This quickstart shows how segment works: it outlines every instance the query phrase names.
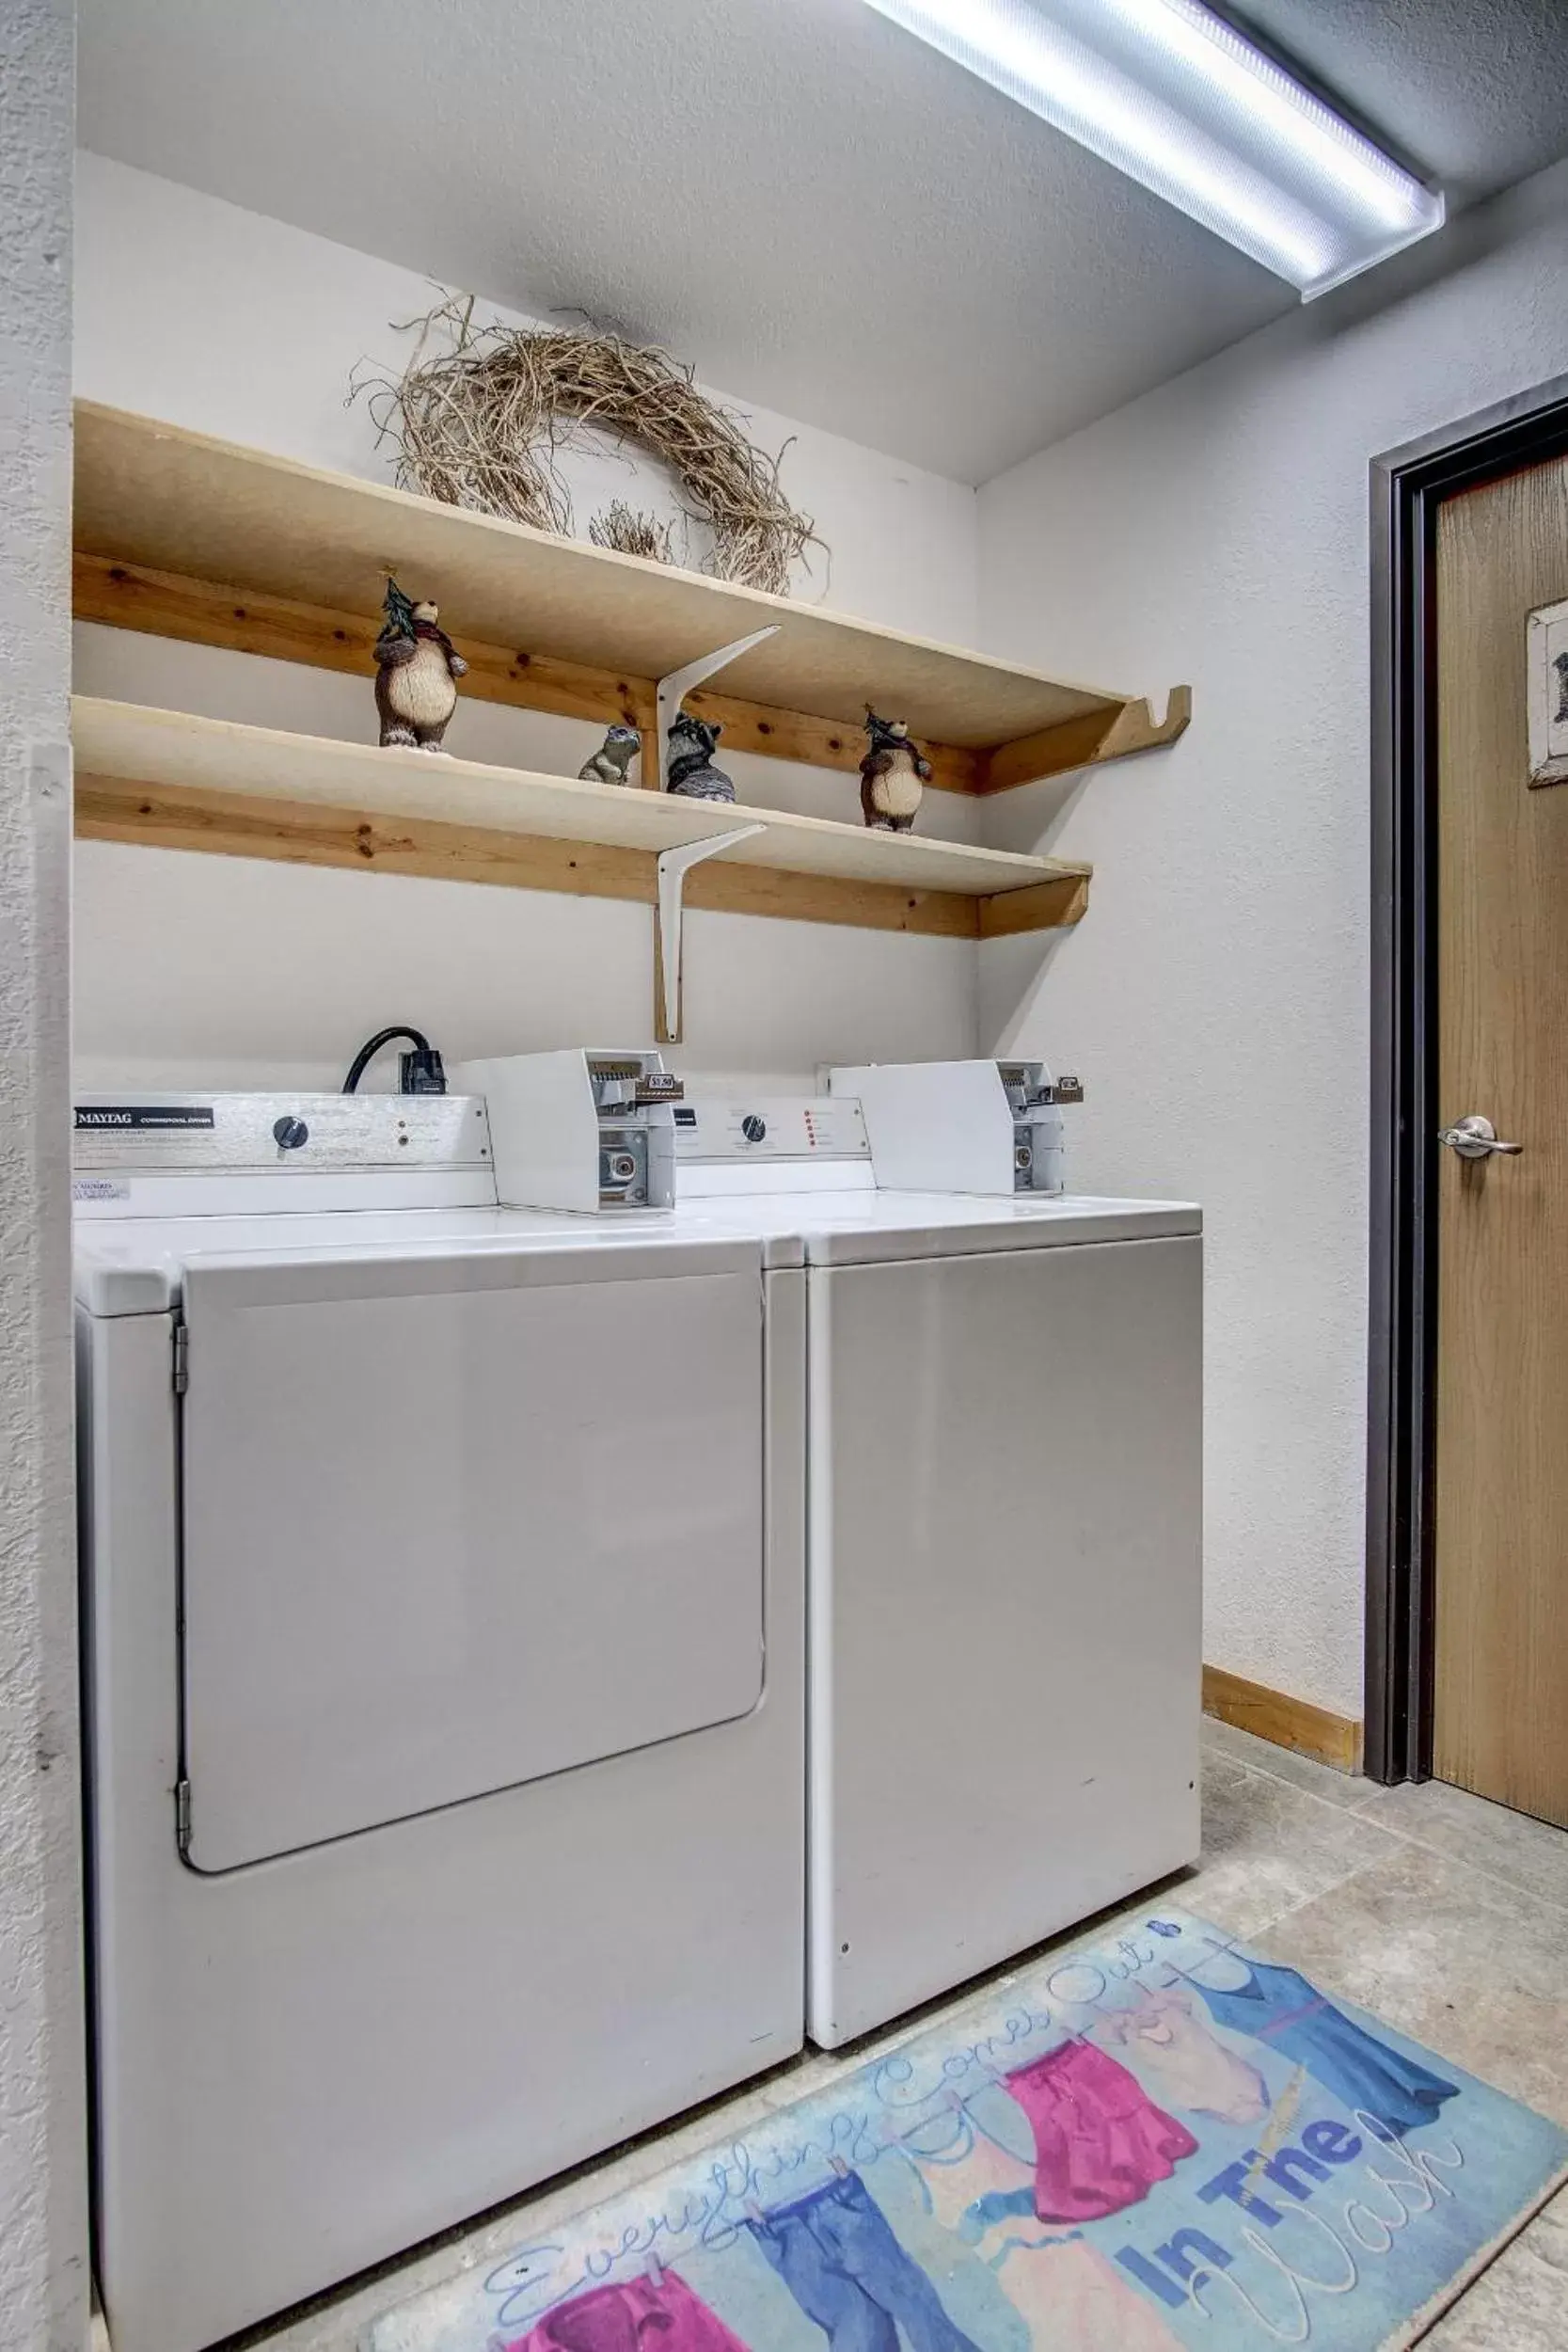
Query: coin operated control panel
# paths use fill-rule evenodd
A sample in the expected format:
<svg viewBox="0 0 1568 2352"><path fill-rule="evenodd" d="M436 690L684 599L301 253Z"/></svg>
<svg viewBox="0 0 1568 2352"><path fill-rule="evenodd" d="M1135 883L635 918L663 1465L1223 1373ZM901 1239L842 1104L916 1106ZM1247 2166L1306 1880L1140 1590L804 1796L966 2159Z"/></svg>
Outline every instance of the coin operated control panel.
<svg viewBox="0 0 1568 2352"><path fill-rule="evenodd" d="M673 1110L685 1089L655 1048L614 1050L574 1048L553 1052L497 1057L457 1065L451 1082L484 1097L488 1107L498 1198L501 1206L603 1214L671 1209L676 1197Z"/></svg>
<svg viewBox="0 0 1568 2352"><path fill-rule="evenodd" d="M1084 1101L1084 1088L1076 1076L1054 1077L1042 1061L1006 1061L996 1064L1013 1124L1013 1189L1020 1193L1059 1194L1065 1192L1065 1132L1060 1106Z"/></svg>
<svg viewBox="0 0 1568 2352"><path fill-rule="evenodd" d="M676 1105L673 1116L679 1190L682 1200L776 1192L823 1192L875 1189L863 1120L858 1101L819 1096L736 1098L698 1097Z"/></svg>
<svg viewBox="0 0 1568 2352"><path fill-rule="evenodd" d="M739 1162L816 1161L846 1155L863 1160L867 1154L864 1125L858 1102L820 1096L732 1100L700 1098L682 1104L673 1114L677 1158L681 1165L725 1159Z"/></svg>
<svg viewBox="0 0 1568 2352"><path fill-rule="evenodd" d="M1067 1188L1062 1105L1082 1101L1084 1089L1077 1077L1056 1078L1042 1060L977 1060L835 1067L825 1073L830 1098L855 1097L862 1104L877 1184L881 1188L980 1194L1060 1194Z"/></svg>

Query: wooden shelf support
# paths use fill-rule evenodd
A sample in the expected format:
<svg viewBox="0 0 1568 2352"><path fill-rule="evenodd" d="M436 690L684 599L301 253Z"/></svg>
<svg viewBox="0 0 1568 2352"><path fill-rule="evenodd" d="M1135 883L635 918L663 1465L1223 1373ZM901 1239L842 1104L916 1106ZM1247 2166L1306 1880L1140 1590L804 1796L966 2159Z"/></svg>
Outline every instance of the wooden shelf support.
<svg viewBox="0 0 1568 2352"><path fill-rule="evenodd" d="M1184 733L1192 721L1193 692L1190 685L1182 684L1169 689L1164 720L1154 721L1150 700L1140 696L1126 703L1095 755L1096 761L1118 759L1168 745Z"/></svg>
<svg viewBox="0 0 1568 2352"><path fill-rule="evenodd" d="M1143 697L1128 699L1109 717L1100 712L1087 713L991 750L977 789L988 794L1158 748L1175 741L1191 723L1192 690L1188 684L1171 688L1164 720L1155 722L1150 702Z"/></svg>

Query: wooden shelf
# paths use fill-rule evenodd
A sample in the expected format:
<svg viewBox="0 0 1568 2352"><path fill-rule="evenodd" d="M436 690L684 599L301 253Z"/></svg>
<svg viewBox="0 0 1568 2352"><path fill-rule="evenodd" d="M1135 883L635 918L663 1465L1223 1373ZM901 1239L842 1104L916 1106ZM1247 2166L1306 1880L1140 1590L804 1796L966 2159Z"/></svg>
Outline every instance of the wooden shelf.
<svg viewBox="0 0 1568 2352"><path fill-rule="evenodd" d="M729 807L421 753L293 734L79 695L72 706L78 834L89 837L654 901L658 851L722 834L738 821L761 821L764 831L693 870L687 884L689 905L974 939L1062 926L1078 920L1087 903L1088 867L909 834L897 835L745 804Z"/></svg>
<svg viewBox="0 0 1568 2352"><path fill-rule="evenodd" d="M1190 692L1174 688L1164 722L1139 698L1056 679L823 611L309 467L90 403L77 403L75 442L76 612L81 618L367 674L388 569L414 592L435 597L471 667L466 692L583 718L652 727L655 681L689 661L770 623L778 633L725 669L723 693L693 692L689 707L726 726L726 746L853 771L863 752L865 701L904 718L929 750L939 786L968 792L999 789L1175 739L1190 717Z"/></svg>

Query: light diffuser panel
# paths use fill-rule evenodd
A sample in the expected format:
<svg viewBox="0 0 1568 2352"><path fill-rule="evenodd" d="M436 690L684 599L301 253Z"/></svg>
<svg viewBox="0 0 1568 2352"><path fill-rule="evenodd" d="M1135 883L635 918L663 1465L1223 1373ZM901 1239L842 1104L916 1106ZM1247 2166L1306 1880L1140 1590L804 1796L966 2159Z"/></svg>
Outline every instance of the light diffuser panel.
<svg viewBox="0 0 1568 2352"><path fill-rule="evenodd" d="M1443 196L1427 188L1197 0L867 0L878 11L1084 145L1312 297L1441 227Z"/></svg>

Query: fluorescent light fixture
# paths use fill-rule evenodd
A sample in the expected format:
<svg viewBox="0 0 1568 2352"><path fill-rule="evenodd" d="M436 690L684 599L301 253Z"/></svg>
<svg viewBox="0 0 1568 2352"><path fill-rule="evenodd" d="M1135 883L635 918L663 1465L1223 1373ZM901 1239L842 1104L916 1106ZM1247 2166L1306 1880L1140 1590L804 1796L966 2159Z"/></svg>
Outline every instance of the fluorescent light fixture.
<svg viewBox="0 0 1568 2352"><path fill-rule="evenodd" d="M1425 187L1197 0L868 0L869 6L1082 144L1312 297L1440 228L1444 198Z"/></svg>

